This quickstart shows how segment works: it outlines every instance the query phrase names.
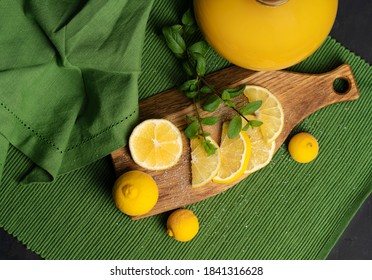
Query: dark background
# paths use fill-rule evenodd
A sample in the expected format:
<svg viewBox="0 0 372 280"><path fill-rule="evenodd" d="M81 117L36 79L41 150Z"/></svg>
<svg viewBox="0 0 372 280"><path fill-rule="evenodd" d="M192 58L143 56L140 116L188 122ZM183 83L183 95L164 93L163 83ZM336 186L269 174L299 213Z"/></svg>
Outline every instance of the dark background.
<svg viewBox="0 0 372 280"><path fill-rule="evenodd" d="M372 64L372 0L339 0L339 8L337 17L330 35L347 48L364 59L370 64ZM372 260L372 194L365 202L339 240L327 259L359 260L364 259ZM42 259L38 255L28 250L14 238L8 234L0 227L0 259L18 260Z"/></svg>

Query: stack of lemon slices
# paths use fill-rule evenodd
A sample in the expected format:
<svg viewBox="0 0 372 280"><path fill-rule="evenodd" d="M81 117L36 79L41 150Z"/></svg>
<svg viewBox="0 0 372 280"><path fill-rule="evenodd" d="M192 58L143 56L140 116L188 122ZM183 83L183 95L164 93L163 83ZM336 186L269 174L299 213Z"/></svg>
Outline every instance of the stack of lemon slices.
<svg viewBox="0 0 372 280"><path fill-rule="evenodd" d="M223 184L232 182L239 178L245 171L247 169L251 152L251 145L249 137L244 132L240 132L238 136L232 139L229 138L227 134L228 128L228 122L223 123L221 141L220 146L209 137L207 138L216 148L216 152L212 155L208 155L202 145L203 139L196 138L191 140L191 160L192 182L192 187L195 188L203 186L212 181Z"/></svg>
<svg viewBox="0 0 372 280"><path fill-rule="evenodd" d="M223 184L230 183L236 180L244 174L250 174L266 166L271 160L275 152L275 141L282 131L284 123L284 115L282 107L279 101L273 94L263 87L255 86L246 86L244 93L250 103L261 99L262 103L260 108L251 115L244 116L249 120L259 120L264 124L257 128L250 128L246 131L241 131L237 138L231 139L227 137L228 122L223 123L220 147L210 139L217 149L217 153L209 157L202 147L201 143L202 139L192 139L191 144L192 172L192 187L200 187L205 185L211 181ZM247 123L243 118L243 126Z"/></svg>
<svg viewBox="0 0 372 280"><path fill-rule="evenodd" d="M252 152L247 169L246 169L245 174L250 174L264 167L269 164L275 152L275 141L282 131L284 124L284 114L283 109L278 99L268 90L262 87L250 85L245 87L244 94L248 99L249 102L260 100L262 101L261 107L252 115L245 116L250 120L254 119L262 121L264 123L259 127L254 129L250 128L246 131L251 141L252 148ZM243 121L243 127L245 124L244 119Z"/></svg>

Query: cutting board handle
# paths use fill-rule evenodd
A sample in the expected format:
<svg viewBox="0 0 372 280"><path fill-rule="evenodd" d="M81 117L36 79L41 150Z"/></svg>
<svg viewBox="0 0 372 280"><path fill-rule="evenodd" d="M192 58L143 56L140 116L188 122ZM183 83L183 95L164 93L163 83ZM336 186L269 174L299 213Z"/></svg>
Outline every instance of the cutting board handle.
<svg viewBox="0 0 372 280"><path fill-rule="evenodd" d="M281 90L287 87L291 88L300 88L301 92L296 90L296 96L291 97L303 97L308 94L307 89L312 93L316 90L331 95L326 98L330 103L355 100L359 97L359 91L354 77L350 65L346 64L341 65L332 71L320 74L305 74L286 71L275 71L257 72L233 66L222 71L216 72L208 76L208 80L218 88L226 87L224 75L231 77L230 83L228 87L237 87L243 84L249 84L254 77L255 84L259 84L266 87L269 83L270 90L278 88L277 93L281 95ZM275 85L269 82L274 78L283 78L283 80ZM335 83L337 87L337 83L342 85L342 92L337 92L335 88ZM317 93L313 98L321 98ZM288 86L288 82L293 85Z"/></svg>
<svg viewBox="0 0 372 280"><path fill-rule="evenodd" d="M345 97L349 100L353 100L359 98L359 93L355 79L352 73L352 68L348 64L344 64L334 70L323 75L329 82L329 84L332 89L334 94L336 94L335 99L342 101L346 98ZM338 81L341 87L337 90L337 85ZM344 95L344 98L341 97Z"/></svg>

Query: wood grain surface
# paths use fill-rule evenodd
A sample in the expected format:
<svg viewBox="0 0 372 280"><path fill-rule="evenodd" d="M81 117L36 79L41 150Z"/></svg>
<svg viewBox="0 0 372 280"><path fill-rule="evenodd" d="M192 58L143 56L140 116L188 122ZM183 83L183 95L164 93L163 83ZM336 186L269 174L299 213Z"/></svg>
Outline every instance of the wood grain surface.
<svg viewBox="0 0 372 280"><path fill-rule="evenodd" d="M284 112L284 127L280 135L276 140L276 150L280 147L296 125L312 113L328 105L338 102L356 100L360 95L350 66L345 64L330 72L323 74L304 74L285 71L277 71L255 72L234 66L209 75L205 78L217 88L235 88L245 84L262 86L271 91L281 102ZM134 219L138 219L158 214L188 205L216 195L230 188L249 175L244 175L235 182L227 184L217 184L212 182L202 188L191 188L191 174L189 141L183 134L183 154L178 164L170 169L163 171L152 171L144 170L133 162L127 147L122 147L111 154L117 177L129 170L141 170L151 174L159 186L159 200L153 209L148 213L142 216L131 217ZM170 120L183 132L187 124L185 119L185 115L194 115L193 106L188 98L175 88L153 96L140 102L139 109L141 121L152 118L164 118ZM219 142L222 121L230 119L235 113L227 106L219 106L218 115L222 116L217 126L206 127L218 144ZM344 93L336 93L333 84L336 79L341 79L347 82L348 87ZM249 101L242 95L234 100L240 107ZM202 117L212 114L202 111Z"/></svg>

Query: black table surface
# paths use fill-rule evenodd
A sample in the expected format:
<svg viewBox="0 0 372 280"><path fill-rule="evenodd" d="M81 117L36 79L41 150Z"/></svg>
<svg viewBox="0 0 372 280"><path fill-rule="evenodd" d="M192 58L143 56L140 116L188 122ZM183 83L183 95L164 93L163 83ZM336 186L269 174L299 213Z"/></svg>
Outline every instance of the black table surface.
<svg viewBox="0 0 372 280"><path fill-rule="evenodd" d="M372 64L372 0L339 0L339 7L337 17L330 35L354 53L360 56L369 63ZM372 194L364 203L355 216L333 249L328 257L329 260L360 260L365 259L372 260ZM1 228L0 229L0 259L5 260L32 260L42 259L40 256L29 250Z"/></svg>

